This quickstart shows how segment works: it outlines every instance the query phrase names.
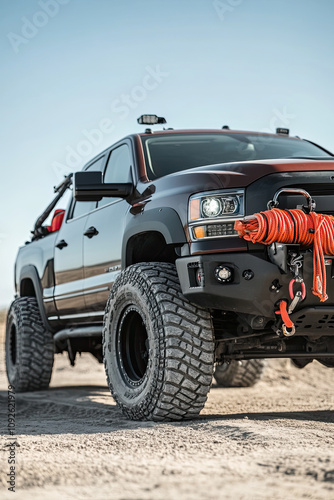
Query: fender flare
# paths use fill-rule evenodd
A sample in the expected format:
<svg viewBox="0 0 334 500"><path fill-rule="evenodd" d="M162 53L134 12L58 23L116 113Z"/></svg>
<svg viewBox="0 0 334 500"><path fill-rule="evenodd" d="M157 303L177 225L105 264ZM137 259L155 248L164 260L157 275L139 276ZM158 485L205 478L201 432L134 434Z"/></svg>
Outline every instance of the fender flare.
<svg viewBox="0 0 334 500"><path fill-rule="evenodd" d="M27 279L31 279L33 284L39 309L44 326L50 331L53 332L53 328L50 325L47 318L44 307L43 297L43 293L40 279L36 267L33 265L25 265L21 270L19 277L19 295L21 298L21 286L22 280Z"/></svg>
<svg viewBox="0 0 334 500"><path fill-rule="evenodd" d="M167 207L162 207L144 211L144 212L133 217L127 226L124 233L122 247L122 268L126 268L127 246L129 241L132 237L141 233L154 231L162 234L167 244L184 244L188 242L179 216L174 209Z"/></svg>

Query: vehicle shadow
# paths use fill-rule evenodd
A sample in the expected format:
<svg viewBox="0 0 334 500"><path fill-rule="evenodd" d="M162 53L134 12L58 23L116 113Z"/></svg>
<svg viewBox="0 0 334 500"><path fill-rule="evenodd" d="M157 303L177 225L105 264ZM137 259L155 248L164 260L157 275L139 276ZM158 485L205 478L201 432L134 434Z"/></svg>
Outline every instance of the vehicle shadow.
<svg viewBox="0 0 334 500"><path fill-rule="evenodd" d="M293 411L249 412L240 413L218 414L201 415L197 418L202 421L207 420L249 420L254 421L258 420L265 421L286 419L286 420L309 421L313 421L327 423L334 423L334 412L330 410L303 410L301 411Z"/></svg>
<svg viewBox="0 0 334 500"><path fill-rule="evenodd" d="M160 424L150 421L133 421L126 418L119 409L110 394L109 389L105 386L76 385L78 386L71 386L52 387L44 391L20 393L15 394L15 426L13 435L33 435L88 434L106 433L121 430L132 430L152 427ZM0 422L4 422L0 429L0 435L8 435L6 424L8 415L7 391L0 391Z"/></svg>
<svg viewBox="0 0 334 500"><path fill-rule="evenodd" d="M21 393L16 394L15 435L28 435L91 434L115 432L121 430L136 430L165 426L196 426L215 421L229 423L234 420L252 421L289 420L334 423L334 412L327 410L322 410L243 412L219 414L204 414L192 420L163 422L141 421L133 421L126 418L118 408L113 400L107 387L82 385L83 386L69 386L53 387L45 391ZM0 391L0 421L7 422L7 391ZM1 427L0 434L6 435L8 429Z"/></svg>

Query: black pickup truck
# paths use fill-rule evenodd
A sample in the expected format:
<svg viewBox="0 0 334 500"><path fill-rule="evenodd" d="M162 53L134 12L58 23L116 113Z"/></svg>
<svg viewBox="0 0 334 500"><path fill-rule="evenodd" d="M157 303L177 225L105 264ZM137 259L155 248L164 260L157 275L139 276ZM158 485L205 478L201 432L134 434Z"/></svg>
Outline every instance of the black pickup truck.
<svg viewBox="0 0 334 500"><path fill-rule="evenodd" d="M104 364L110 390L119 407L128 418L161 420L190 418L199 414L205 403L214 371L217 382L223 385L251 385L259 378L264 358L291 358L299 368L316 359L330 368L334 366L334 268L330 256L326 260L328 302L322 304L312 293L312 251L297 244L266 245L249 242L238 236L234 224L248 216L266 209L268 201L275 200L284 210L299 207L306 211L316 207L322 214L334 214L334 157L330 152L309 141L289 136L288 130L282 128L274 134L234 131L225 126L220 130L151 130L126 137L92 159L81 171L69 176L55 189L56 197L36 222L31 241L19 249L15 267L16 297L8 312L6 338L6 363L9 382L18 391L42 390L49 386L55 353L67 352L72 366L77 353L89 352ZM281 318L277 313L278 302L284 300L290 305L289 286L297 268L307 291L289 313L295 325L294 331L284 331ZM45 222L67 189L73 192L68 208L55 210L50 226ZM138 123L153 125L166 121L154 115L142 115Z"/></svg>

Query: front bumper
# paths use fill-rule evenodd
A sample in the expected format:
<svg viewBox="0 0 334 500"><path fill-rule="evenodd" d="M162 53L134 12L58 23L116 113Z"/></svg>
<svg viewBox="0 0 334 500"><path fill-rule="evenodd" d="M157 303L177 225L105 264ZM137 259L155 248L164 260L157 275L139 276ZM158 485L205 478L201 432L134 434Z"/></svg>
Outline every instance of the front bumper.
<svg viewBox="0 0 334 500"><path fill-rule="evenodd" d="M289 290L289 283L293 277L290 271L284 273L276 265L269 261L266 255L266 250L258 252L240 252L199 255L177 259L176 264L183 294L188 300L205 308L216 309L224 311L230 311L268 318L275 319L275 311L280 300L285 299L290 303ZM294 311L297 312L303 309L323 306L334 315L334 280L333 257L328 256L326 268L328 300L324 303L320 303L319 299L312 294L313 268L313 254L307 250L304 254L302 274L306 287L306 297ZM220 264L232 269L232 280L228 283L219 283L215 277L215 270ZM196 277L199 268L203 279L199 285ZM249 274L254 277L246 280L245 276L249 278ZM296 283L295 290L299 289Z"/></svg>

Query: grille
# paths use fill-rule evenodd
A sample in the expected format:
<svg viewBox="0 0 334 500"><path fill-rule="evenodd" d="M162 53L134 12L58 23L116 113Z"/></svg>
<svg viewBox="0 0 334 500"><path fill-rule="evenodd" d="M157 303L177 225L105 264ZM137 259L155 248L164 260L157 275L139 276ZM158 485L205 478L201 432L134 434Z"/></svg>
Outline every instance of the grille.
<svg viewBox="0 0 334 500"><path fill-rule="evenodd" d="M314 185L306 184L290 186L286 186L289 187L302 188L308 192L316 203L316 211L319 213L323 213L333 215L333 200L334 192L333 185L320 183L315 183ZM306 201L303 196L282 194L279 199L280 204L279 208L289 208L287 209L295 208L299 205L306 205Z"/></svg>

